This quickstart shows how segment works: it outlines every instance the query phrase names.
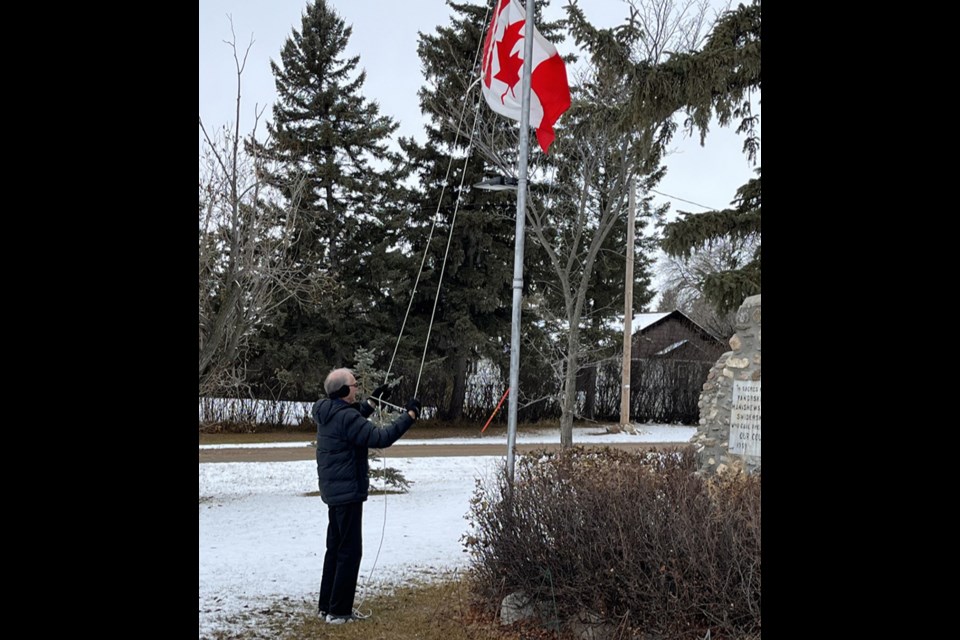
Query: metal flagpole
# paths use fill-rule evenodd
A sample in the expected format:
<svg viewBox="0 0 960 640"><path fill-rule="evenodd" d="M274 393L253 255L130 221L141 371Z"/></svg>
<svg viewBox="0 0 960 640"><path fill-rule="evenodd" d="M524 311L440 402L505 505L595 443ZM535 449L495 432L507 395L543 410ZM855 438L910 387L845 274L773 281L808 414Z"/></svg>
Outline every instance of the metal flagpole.
<svg viewBox="0 0 960 640"><path fill-rule="evenodd" d="M529 131L533 45L535 29L533 0L525 0L524 57L522 79L522 92L519 149L519 178L518 183L513 286L512 327L511 336L510 367L510 392L508 410L508 432L507 473L509 485L512 489L514 479L515 447L517 431L517 417L519 394L518 385L519 375L520 332L521 303L522 299L525 211L527 187L527 168L529 141Z"/></svg>

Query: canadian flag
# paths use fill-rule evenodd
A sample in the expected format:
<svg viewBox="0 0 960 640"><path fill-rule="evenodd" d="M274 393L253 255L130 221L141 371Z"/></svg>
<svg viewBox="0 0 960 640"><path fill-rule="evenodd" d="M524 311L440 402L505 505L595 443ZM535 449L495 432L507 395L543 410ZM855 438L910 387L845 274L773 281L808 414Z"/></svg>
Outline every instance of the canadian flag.
<svg viewBox="0 0 960 640"><path fill-rule="evenodd" d="M482 92L488 104L496 113L520 121L522 100L521 87L521 75L523 64L525 28L525 10L517 0L496 0L496 8L485 39L482 68ZM541 148L546 154L555 137L553 126L562 113L569 108L571 101L565 66L555 47L534 28L529 124L536 129L536 135Z"/></svg>

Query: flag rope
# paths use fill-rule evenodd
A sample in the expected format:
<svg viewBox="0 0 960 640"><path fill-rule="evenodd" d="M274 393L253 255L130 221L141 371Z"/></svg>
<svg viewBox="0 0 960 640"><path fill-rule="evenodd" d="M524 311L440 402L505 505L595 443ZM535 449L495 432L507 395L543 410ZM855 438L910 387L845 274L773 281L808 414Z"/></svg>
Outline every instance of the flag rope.
<svg viewBox="0 0 960 640"><path fill-rule="evenodd" d="M476 131L482 97L482 92L478 92L473 124L471 128L469 144L465 156L462 174L441 269L420 367L413 395L417 395L424 365L445 269L463 191L463 185L466 175L466 167L473 150L473 137ZM453 155L451 154L437 206L418 272L397 340L385 377L384 384L388 383L390 375L407 322L420 279L423 272L426 259L439 214L441 205L453 164ZM364 613L360 610L367 596L367 586L371 583L383 544L385 536L387 509L387 493L384 491L384 515L380 541L367 580L362 586L360 597L352 612L355 617L362 619L371 616L370 612ZM453 145L455 149L461 135L470 92L479 82L479 78L467 88L464 95ZM479 39L473 66L475 68L483 46L483 36ZM490 9L489 5L482 24L486 24ZM383 457L384 477L386 474L386 461ZM378 413L382 405L378 404Z"/></svg>
<svg viewBox="0 0 960 640"><path fill-rule="evenodd" d="M471 128L470 140L464 160L464 167L455 204L443 260L434 303L417 379L413 395L417 395L424 365L441 286L463 191L462 187L466 176L466 166L472 154L473 146L473 138L479 116L480 104L480 96L478 96L473 124ZM386 372L384 383L387 383L395 361L399 345L402 339L423 270L437 222L446 189L446 184L452 169L453 157L451 154L441 192L417 275L391 359ZM479 83L479 79L469 86L464 97L453 146L455 147L461 135L463 122L470 91ZM480 46L475 57L479 58Z"/></svg>
<svg viewBox="0 0 960 640"><path fill-rule="evenodd" d="M457 197L450 226L450 231L446 245L432 311L417 379L414 392L416 397L422 375L433 325L441 288L453 235L467 171L467 167L473 148L473 137L479 117L480 101L478 97L475 109L475 115L473 125L471 129L471 137L465 158ZM465 96L464 103L469 95L470 87ZM438 202L438 211L439 213L440 202ZM452 163L452 157L449 167Z"/></svg>

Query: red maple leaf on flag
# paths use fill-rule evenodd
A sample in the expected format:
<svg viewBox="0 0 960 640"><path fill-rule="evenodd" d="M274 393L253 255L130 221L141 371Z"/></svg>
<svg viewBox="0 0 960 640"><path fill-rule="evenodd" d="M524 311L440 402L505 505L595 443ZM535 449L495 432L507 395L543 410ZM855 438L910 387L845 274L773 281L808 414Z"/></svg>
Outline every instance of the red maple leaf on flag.
<svg viewBox="0 0 960 640"><path fill-rule="evenodd" d="M571 104L570 92L563 60L551 42L543 38L531 24L527 26L525 7L517 0L496 0L496 8L485 37L483 51L481 94L489 107L498 114L522 122L524 106L517 97L515 87L521 82L520 71L527 61L522 60L518 45L526 36L531 39L524 43L532 48L530 82L529 125L536 130L541 149L546 153L555 137L554 125ZM495 65L497 66L495 88L493 74Z"/></svg>
<svg viewBox="0 0 960 640"><path fill-rule="evenodd" d="M521 38L521 31L525 25L525 20L519 20L506 27L502 40L497 43L497 52L500 70L494 77L508 85L510 92L519 83L520 79L519 71L523 64L518 53L510 53ZM501 102L506 94L501 95Z"/></svg>

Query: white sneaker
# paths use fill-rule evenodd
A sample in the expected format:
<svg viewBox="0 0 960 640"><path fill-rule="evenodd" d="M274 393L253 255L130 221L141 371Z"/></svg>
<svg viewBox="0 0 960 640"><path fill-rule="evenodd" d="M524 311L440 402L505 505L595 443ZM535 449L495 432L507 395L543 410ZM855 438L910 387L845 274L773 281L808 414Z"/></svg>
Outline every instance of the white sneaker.
<svg viewBox="0 0 960 640"><path fill-rule="evenodd" d="M352 616L338 616L327 614L325 619L328 624L342 624L350 622L353 622L357 619Z"/></svg>

